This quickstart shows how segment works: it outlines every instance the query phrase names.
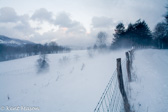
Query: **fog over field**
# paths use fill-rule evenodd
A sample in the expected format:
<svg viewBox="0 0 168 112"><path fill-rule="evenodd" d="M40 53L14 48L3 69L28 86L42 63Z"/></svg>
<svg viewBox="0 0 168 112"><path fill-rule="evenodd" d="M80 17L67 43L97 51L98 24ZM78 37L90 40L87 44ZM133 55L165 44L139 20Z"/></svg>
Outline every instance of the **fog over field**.
<svg viewBox="0 0 168 112"><path fill-rule="evenodd" d="M94 112L168 112L168 82L167 70L168 62L168 0L68 0L7 0L0 0L0 112L30 112Z"/></svg>

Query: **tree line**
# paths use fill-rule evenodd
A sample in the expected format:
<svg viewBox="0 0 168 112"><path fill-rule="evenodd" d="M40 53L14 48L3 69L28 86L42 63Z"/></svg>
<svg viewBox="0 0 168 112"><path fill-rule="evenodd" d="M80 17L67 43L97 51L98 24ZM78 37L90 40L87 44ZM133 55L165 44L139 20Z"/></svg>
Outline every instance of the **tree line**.
<svg viewBox="0 0 168 112"><path fill-rule="evenodd" d="M66 51L70 51L70 49L66 47L63 47L58 45L54 42L50 42L52 43L47 43L43 45L41 44L29 44L21 45L11 46L13 45L0 44L0 61L4 61L14 59L21 58L25 57L30 56L41 54L48 54L61 52Z"/></svg>
<svg viewBox="0 0 168 112"><path fill-rule="evenodd" d="M152 46L153 42L152 41L152 34L148 26L145 21L137 20L139 21L135 21L137 22L133 24L130 23L126 29L125 28L123 23L119 23L116 27L113 41L111 47L111 49L122 48L138 47L147 46Z"/></svg>
<svg viewBox="0 0 168 112"><path fill-rule="evenodd" d="M138 47L151 47L161 49L168 49L168 6L166 7L167 11L164 16L164 21L157 23L157 24L152 32L145 21L146 20L138 20L134 23L130 23L126 28L123 23L120 23L116 26L113 40L112 41L110 48L113 49L125 48ZM95 50L97 48L107 48L106 44L105 43L107 36L106 32L99 32L97 36L97 42L94 46Z"/></svg>

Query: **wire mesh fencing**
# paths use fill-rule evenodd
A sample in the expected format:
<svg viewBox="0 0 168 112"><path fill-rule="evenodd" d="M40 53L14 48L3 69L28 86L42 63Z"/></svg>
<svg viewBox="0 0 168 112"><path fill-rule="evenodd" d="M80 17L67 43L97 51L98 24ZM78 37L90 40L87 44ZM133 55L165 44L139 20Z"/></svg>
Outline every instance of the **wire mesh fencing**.
<svg viewBox="0 0 168 112"><path fill-rule="evenodd" d="M94 112L124 112L124 104L122 96L120 92L117 75L117 70L115 70L103 93L95 109L94 108ZM126 60L122 61L123 78L124 82L124 87L126 91L127 94L128 92L128 80L127 73L126 64Z"/></svg>

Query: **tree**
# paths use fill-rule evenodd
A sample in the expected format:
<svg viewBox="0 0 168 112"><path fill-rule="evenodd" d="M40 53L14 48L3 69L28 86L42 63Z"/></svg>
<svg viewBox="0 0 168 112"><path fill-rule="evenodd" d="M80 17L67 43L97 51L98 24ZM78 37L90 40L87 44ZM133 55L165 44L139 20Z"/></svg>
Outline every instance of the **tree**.
<svg viewBox="0 0 168 112"><path fill-rule="evenodd" d="M112 43L111 48L115 49L118 48L130 48L134 46L148 46L152 45L152 35L150 30L148 26L145 21L141 21L140 19L133 24L130 23L127 28L126 30L123 24L124 23L119 23L116 27L114 35L114 38Z"/></svg>
<svg viewBox="0 0 168 112"><path fill-rule="evenodd" d="M115 32L116 34L120 34L124 33L125 29L124 24L123 23L119 23L116 27Z"/></svg>
<svg viewBox="0 0 168 112"><path fill-rule="evenodd" d="M111 49L115 49L120 47L119 46L122 47L126 47L124 45L125 41L124 43L125 38L124 40L125 36L125 28L123 23L119 23L116 27L115 29L115 33L113 34L114 36L111 47ZM122 45L123 46L121 46L121 45Z"/></svg>
<svg viewBox="0 0 168 112"><path fill-rule="evenodd" d="M132 38L136 38L134 40L135 43L136 41L136 45L141 46L151 46L152 44L152 34L148 26L145 21L138 20L134 25L133 27L135 28L134 33L135 33L135 37Z"/></svg>
<svg viewBox="0 0 168 112"><path fill-rule="evenodd" d="M163 22L159 23L158 23L155 28L154 30L153 37L154 41L155 39L155 43L156 47L164 49L162 48L168 48L168 27L167 23Z"/></svg>
<svg viewBox="0 0 168 112"><path fill-rule="evenodd" d="M164 16L166 23L168 23L168 4L166 7L167 11Z"/></svg>
<svg viewBox="0 0 168 112"><path fill-rule="evenodd" d="M155 42L155 46L158 48L163 48L161 49L168 48L168 6L166 7L167 11L164 16L165 20L165 21L159 23L155 26L153 34L153 38Z"/></svg>
<svg viewBox="0 0 168 112"><path fill-rule="evenodd" d="M103 31L99 32L97 36L97 40L96 44L98 48L106 48L106 42L107 36L106 32L101 32Z"/></svg>
<svg viewBox="0 0 168 112"><path fill-rule="evenodd" d="M39 58L37 61L38 72L40 72L48 70L49 67L47 55L45 54L41 54L40 53Z"/></svg>

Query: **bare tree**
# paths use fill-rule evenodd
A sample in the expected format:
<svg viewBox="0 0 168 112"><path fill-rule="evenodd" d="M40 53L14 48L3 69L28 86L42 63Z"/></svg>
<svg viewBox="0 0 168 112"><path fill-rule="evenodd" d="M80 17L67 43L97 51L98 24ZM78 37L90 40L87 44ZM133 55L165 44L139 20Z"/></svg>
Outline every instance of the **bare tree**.
<svg viewBox="0 0 168 112"><path fill-rule="evenodd" d="M42 72L48 70L49 67L47 55L45 54L41 54L40 53L39 58L37 61L38 72Z"/></svg>
<svg viewBox="0 0 168 112"><path fill-rule="evenodd" d="M101 48L105 48L106 47L107 33L106 32L102 32L102 31L98 33L97 38L97 45L96 43L97 47Z"/></svg>

